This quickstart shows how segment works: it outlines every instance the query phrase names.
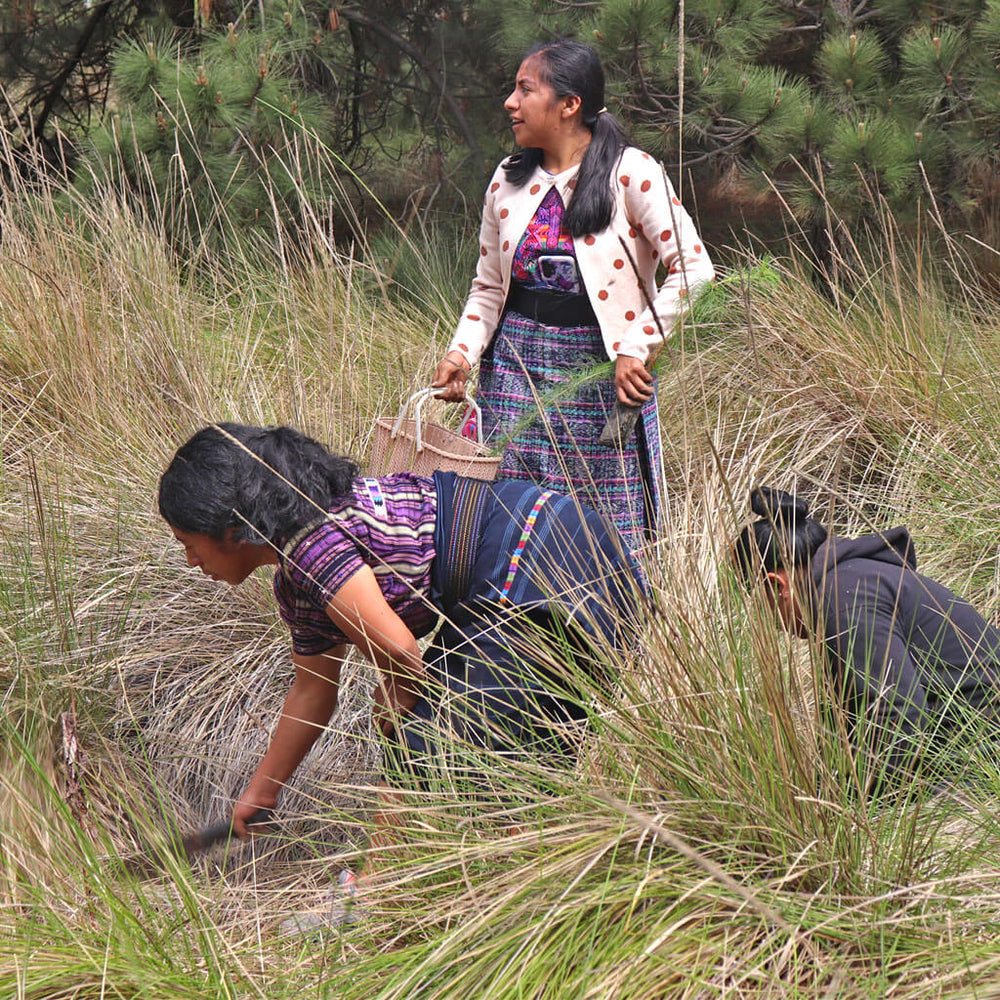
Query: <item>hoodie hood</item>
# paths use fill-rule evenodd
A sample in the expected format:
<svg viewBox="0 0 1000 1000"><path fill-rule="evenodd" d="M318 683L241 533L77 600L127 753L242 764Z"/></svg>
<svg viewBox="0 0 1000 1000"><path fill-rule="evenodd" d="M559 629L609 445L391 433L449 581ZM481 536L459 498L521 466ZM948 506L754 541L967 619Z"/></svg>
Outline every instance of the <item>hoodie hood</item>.
<svg viewBox="0 0 1000 1000"><path fill-rule="evenodd" d="M853 538L833 536L818 548L811 561L814 581L818 584L829 570L835 566L852 559L867 559L899 567L906 566L916 571L917 563L913 544L906 527L898 526L881 533L860 536Z"/></svg>

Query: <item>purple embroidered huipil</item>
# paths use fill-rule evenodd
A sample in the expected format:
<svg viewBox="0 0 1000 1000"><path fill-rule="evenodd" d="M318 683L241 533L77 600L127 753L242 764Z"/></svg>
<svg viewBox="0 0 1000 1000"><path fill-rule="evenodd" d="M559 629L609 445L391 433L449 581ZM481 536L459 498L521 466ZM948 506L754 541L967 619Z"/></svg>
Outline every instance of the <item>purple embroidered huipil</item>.
<svg viewBox="0 0 1000 1000"><path fill-rule="evenodd" d="M437 498L434 480L405 473L379 479L355 479L351 493L334 503L327 519L304 527L283 546L274 578L274 591L282 619L289 627L295 653L312 656L349 641L330 619L325 610L331 598L364 564L371 567L388 604L418 638L434 627L439 612L428 602L431 568L434 559Z"/></svg>

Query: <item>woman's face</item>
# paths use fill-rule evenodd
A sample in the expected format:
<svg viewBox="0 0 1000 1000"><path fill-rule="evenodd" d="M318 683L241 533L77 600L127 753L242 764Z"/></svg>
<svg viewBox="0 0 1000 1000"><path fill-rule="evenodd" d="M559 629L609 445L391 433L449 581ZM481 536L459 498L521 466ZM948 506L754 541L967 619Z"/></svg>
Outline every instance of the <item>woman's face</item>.
<svg viewBox="0 0 1000 1000"><path fill-rule="evenodd" d="M526 58L518 70L515 87L504 103L504 108L509 112L512 128L516 142L522 148L536 147L544 149L551 141L554 133L566 124L568 116L563 113L575 99L557 97L552 87L542 79L542 67L540 58L536 55Z"/></svg>
<svg viewBox="0 0 1000 1000"><path fill-rule="evenodd" d="M261 556L267 554L268 547L246 542L238 542L227 539L214 539L207 535L185 531L171 526L171 530L184 549L188 565L193 568L200 568L203 573L218 581L223 581L233 586L242 583L254 569L270 560Z"/></svg>

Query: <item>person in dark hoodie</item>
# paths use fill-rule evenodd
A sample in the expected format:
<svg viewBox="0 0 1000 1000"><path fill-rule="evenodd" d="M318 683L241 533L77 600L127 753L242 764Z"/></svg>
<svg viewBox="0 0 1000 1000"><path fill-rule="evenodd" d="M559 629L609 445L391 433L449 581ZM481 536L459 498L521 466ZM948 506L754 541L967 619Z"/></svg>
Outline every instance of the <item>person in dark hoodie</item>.
<svg viewBox="0 0 1000 1000"><path fill-rule="evenodd" d="M995 727L1000 679L1000 634L972 605L941 584L917 572L915 549L905 526L858 537L830 537L802 499L766 486L751 491L751 508L759 519L744 527L737 540L734 553L748 583L761 579L765 596L792 635L821 638L834 694L844 707L851 744L867 759L863 782L869 789L896 784L933 762L955 761L956 746L982 732L983 724ZM945 757L933 752L942 748L953 751Z"/></svg>

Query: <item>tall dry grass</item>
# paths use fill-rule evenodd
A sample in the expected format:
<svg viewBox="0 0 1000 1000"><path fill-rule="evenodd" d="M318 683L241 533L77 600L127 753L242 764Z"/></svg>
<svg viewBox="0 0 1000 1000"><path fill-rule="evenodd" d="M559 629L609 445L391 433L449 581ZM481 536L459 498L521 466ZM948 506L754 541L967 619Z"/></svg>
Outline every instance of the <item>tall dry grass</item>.
<svg viewBox="0 0 1000 1000"><path fill-rule="evenodd" d="M178 444L205 421L290 422L363 459L374 418L426 378L447 334L447 294L396 294L387 271L414 284L413 240L394 258L384 243L333 245L324 226L269 262L238 244L193 268L167 251L155 212L143 212L111 183L94 178L100 196L82 200L60 185L11 191L0 207L4 254L0 258L0 670L4 758L0 773L0 995L31 998L118 997L938 997L989 994L998 980L997 761L986 739L969 756L976 783L962 800L919 793L870 803L852 787L843 737L819 725L823 677L812 651L786 639L732 580L727 551L755 483L798 488L839 532L910 524L925 568L997 618L997 307L979 294L958 242L937 231L933 253L893 235L877 260L845 259L840 298L821 296L796 258L763 261L744 246L699 324L685 329L660 370L667 522L647 561L653 589L642 650L620 662L614 691L592 690L589 731L576 767L563 771L490 760L495 797L456 797L448 779L400 799L397 841L386 850L364 924L317 940L281 938L276 930L287 913L313 904L339 866L363 861L378 754L366 721L370 673L358 663L347 674L342 709L285 800L275 834L194 865L170 858L165 842L173 831L224 816L263 747L289 677L287 642L263 578L228 592L190 572L153 510L157 476ZM123 870L116 858L143 850L161 859L142 878ZM446 242L435 260L462 257Z"/></svg>

